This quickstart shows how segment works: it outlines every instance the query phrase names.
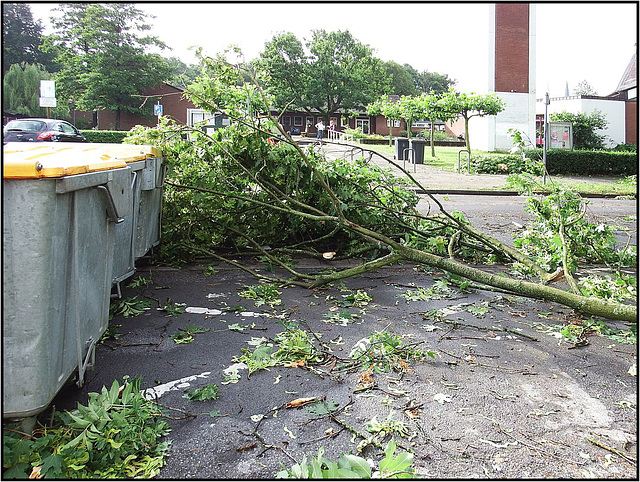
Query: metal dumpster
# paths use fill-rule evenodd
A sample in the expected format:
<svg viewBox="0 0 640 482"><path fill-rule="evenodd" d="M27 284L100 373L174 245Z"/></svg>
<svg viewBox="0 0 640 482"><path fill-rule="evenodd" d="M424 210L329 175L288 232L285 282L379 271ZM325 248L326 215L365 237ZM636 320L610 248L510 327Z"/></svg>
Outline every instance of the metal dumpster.
<svg viewBox="0 0 640 482"><path fill-rule="evenodd" d="M83 382L84 372L94 353L95 345L107 327L114 258L116 224L132 216L131 170L123 160L101 155L102 145L61 143L23 146L9 143L4 146L3 185L3 368L3 417L24 417L35 415L44 410L77 368L79 384Z"/></svg>
<svg viewBox="0 0 640 482"><path fill-rule="evenodd" d="M132 215L126 218L115 227L115 235L116 251L114 255L114 263L112 283L117 286L119 295L120 291L120 283L135 273L135 262L143 256L154 246L160 242L160 227L162 203L162 188L164 181L164 167L159 150L151 146L147 146L120 144L103 144L100 155L104 159L116 159L124 161L131 170L130 191L131 189Z"/></svg>

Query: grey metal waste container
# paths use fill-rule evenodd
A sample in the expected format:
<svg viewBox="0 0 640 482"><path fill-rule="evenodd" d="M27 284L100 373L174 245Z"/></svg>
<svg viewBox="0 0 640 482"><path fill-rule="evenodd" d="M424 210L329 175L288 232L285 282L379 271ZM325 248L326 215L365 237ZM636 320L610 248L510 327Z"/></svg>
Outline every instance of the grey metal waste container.
<svg viewBox="0 0 640 482"><path fill-rule="evenodd" d="M119 144L117 145L105 145L101 153L102 158L118 159L124 161L131 170L131 180L130 184L132 207L132 215L126 218L116 226L115 233L117 250L114 254L114 262L112 283L117 286L119 294L120 290L119 283L135 273L135 262L160 242L160 229L162 202L162 189L164 181L164 166L160 151L151 146Z"/></svg>
<svg viewBox="0 0 640 482"><path fill-rule="evenodd" d="M3 418L25 417L37 414L44 410L77 368L80 382L93 355L95 345L107 327L114 260L116 226L132 216L131 169L124 160L103 155L104 145L68 143L23 146L18 142L4 145L3 186L3 367Z"/></svg>

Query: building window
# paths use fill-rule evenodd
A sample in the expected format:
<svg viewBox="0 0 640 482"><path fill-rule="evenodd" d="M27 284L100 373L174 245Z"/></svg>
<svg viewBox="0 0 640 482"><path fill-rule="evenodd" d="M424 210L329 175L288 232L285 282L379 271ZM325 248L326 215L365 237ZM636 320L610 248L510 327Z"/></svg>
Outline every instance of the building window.
<svg viewBox="0 0 640 482"><path fill-rule="evenodd" d="M287 126L291 125L291 120L290 116L284 116L282 119L283 126Z"/></svg>
<svg viewBox="0 0 640 482"><path fill-rule="evenodd" d="M369 134L370 130L370 119L368 118L356 118L356 129L360 127L361 128L363 133L365 134Z"/></svg>
<svg viewBox="0 0 640 482"><path fill-rule="evenodd" d="M315 125L314 124L314 117L310 116L307 116L306 119L306 125L307 127Z"/></svg>
<svg viewBox="0 0 640 482"><path fill-rule="evenodd" d="M294 116L294 126L302 126L303 124L303 117L301 116Z"/></svg>
<svg viewBox="0 0 640 482"><path fill-rule="evenodd" d="M393 120L393 127L400 127L400 120ZM390 122L391 122L388 118L386 122L387 127L390 127Z"/></svg>

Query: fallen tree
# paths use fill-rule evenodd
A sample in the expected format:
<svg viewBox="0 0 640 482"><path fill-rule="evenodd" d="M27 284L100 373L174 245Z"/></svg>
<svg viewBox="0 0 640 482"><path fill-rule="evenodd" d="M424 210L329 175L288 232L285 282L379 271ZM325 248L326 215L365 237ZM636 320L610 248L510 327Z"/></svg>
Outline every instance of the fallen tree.
<svg viewBox="0 0 640 482"><path fill-rule="evenodd" d="M409 173L387 158L391 166L404 172L402 178L370 164L365 158L328 160L312 148L304 149L288 137L269 107L268 95L255 83L245 83L239 67L220 58L203 58L203 76L187 89L187 95L199 107L211 112L224 112L234 121L230 126L210 134L163 120L158 128L135 130L127 142L153 143L161 149L170 166L165 196L163 256L172 261L203 255L235 265L266 281L304 286L311 288L404 260L428 265L474 282L522 296L556 302L590 315L633 322L637 320L637 308L618 299L585 296L573 275L577 259L577 251L570 241L575 220L567 225L561 215L557 233L560 242L551 248L559 250L558 263L544 267L528 254L476 230L459 213L446 211L436 198L427 194L432 207L423 215L416 208L419 198L411 187L423 188ZM293 268L288 257L301 254L326 259L342 256L363 259L356 267L328 272L304 273ZM488 261L516 264L537 278L538 282L496 274L472 265ZM285 270L286 276L266 275L234 259L241 253L256 256ZM621 255L608 254L607 260L618 264L635 263L635 257L626 248ZM562 275L571 282L569 291L548 284ZM621 277L632 297L635 279ZM609 239L605 242L593 241L594 246L612 248ZM602 250L594 249L602 260Z"/></svg>

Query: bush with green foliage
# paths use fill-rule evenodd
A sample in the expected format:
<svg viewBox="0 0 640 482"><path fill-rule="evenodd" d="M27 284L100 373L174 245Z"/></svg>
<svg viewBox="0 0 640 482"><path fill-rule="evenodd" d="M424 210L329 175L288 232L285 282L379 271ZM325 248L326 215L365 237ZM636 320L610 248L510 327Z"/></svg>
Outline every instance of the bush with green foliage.
<svg viewBox="0 0 640 482"><path fill-rule="evenodd" d="M572 123L573 129L573 148L579 150L583 149L592 150L604 149L607 136L597 133L596 130L601 130L606 128L608 124L605 114L598 110L595 110L589 113L581 112L577 113L573 113L565 111L558 113L553 113L549 115L550 120L555 121Z"/></svg>
<svg viewBox="0 0 640 482"><path fill-rule="evenodd" d="M153 478L159 473L169 449L169 442L159 440L171 430L159 406L145 399L140 390L140 379L134 379L120 384L115 380L110 389L103 387L101 393L89 393L89 400L86 406L78 403L76 411L54 412L52 425L36 429L32 437L26 436L19 431L3 430L3 479L20 478L72 479L81 478Z"/></svg>
<svg viewBox="0 0 640 482"><path fill-rule="evenodd" d="M576 150L548 149L547 154L547 170L549 174L600 175L633 175L638 173L638 161L636 152L619 150L615 151L595 150ZM526 150L527 157L531 159L542 159L542 149Z"/></svg>
<svg viewBox="0 0 640 482"><path fill-rule="evenodd" d="M629 143L621 143L616 146L613 150L616 151L624 151L637 153L637 144Z"/></svg>
<svg viewBox="0 0 640 482"><path fill-rule="evenodd" d="M473 172L483 174L513 174L525 172L538 175L542 175L542 165L539 163L527 158L523 159L522 154L474 154L471 159L471 168Z"/></svg>
<svg viewBox="0 0 640 482"><path fill-rule="evenodd" d="M97 130L82 130L81 133L86 138L88 142L97 143L122 143L124 139L128 136L128 131Z"/></svg>

